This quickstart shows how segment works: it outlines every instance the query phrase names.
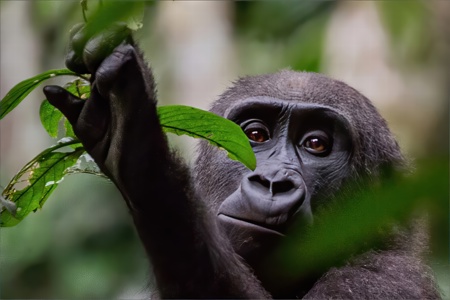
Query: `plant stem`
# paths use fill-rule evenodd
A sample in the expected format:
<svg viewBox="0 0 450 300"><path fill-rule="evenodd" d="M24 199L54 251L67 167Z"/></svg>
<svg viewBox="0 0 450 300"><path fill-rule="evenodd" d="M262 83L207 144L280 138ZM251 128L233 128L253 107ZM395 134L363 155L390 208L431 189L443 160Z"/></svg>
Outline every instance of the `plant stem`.
<svg viewBox="0 0 450 300"><path fill-rule="evenodd" d="M82 8L82 12L84 21L86 23L87 21L86 12L88 8L87 5L87 0L80 0L80 4Z"/></svg>

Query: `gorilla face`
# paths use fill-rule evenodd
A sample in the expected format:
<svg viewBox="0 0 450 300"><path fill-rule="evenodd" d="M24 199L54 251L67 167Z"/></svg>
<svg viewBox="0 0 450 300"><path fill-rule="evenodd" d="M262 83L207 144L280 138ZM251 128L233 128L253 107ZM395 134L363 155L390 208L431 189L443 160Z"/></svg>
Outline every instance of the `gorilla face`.
<svg viewBox="0 0 450 300"><path fill-rule="evenodd" d="M349 173L349 168L352 151L352 139L347 120L332 108L321 105L289 101L268 97L253 97L237 102L226 111L225 116L239 125L249 138L257 159L257 168L243 176L238 188L221 203L217 213L220 225L226 230L235 250L243 257L258 255L259 248L266 251L285 235L291 224L295 223L295 226L307 226L312 224L317 206L316 199L338 188Z"/></svg>

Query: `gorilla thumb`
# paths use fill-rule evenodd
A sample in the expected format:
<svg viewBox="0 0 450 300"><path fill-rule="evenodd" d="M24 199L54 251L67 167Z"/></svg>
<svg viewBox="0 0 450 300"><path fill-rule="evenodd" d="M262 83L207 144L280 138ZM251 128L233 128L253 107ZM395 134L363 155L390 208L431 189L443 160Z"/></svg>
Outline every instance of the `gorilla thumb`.
<svg viewBox="0 0 450 300"><path fill-rule="evenodd" d="M77 121L85 102L85 101L78 98L60 86L51 85L44 87L43 91L46 97L49 102L63 113L71 124L74 125Z"/></svg>

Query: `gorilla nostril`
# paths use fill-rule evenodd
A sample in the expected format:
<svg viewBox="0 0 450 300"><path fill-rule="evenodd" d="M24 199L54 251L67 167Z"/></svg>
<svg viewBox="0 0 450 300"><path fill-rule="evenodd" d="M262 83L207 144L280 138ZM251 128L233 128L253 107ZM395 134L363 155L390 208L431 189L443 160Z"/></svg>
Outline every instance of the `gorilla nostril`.
<svg viewBox="0 0 450 300"><path fill-rule="evenodd" d="M253 182L257 183L261 185L267 189L270 189L271 184L272 183L263 176L261 175L255 175L248 178L248 179Z"/></svg>
<svg viewBox="0 0 450 300"><path fill-rule="evenodd" d="M262 175L253 175L248 178L248 180L258 185L262 188L263 188L272 195L288 192L294 189L295 187L293 182L289 180L273 181L269 179Z"/></svg>
<svg viewBox="0 0 450 300"><path fill-rule="evenodd" d="M290 181L280 181L276 182L273 182L271 191L273 195L277 194L278 193L284 193L294 189L294 184Z"/></svg>

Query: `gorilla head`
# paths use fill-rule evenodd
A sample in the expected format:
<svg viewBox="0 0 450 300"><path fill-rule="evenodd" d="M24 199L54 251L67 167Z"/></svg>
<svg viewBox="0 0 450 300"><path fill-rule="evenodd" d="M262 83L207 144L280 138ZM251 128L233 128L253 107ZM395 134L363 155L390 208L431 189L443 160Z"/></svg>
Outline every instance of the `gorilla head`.
<svg viewBox="0 0 450 300"><path fill-rule="evenodd" d="M227 158L224 154L205 142L201 144L195 170L197 189L201 191L232 243L235 250L250 264L260 277L265 277L257 272L262 261L289 230L303 230L314 222L314 218L323 203L331 202L348 183L378 180L383 173L405 168L405 160L396 142L383 119L367 98L346 84L315 73L295 72L286 70L274 74L244 78L238 81L213 104L211 111L227 118L240 125L248 137L257 158L257 167L253 172Z"/></svg>
<svg viewBox="0 0 450 300"><path fill-rule="evenodd" d="M405 162L397 144L385 122L367 98L345 84L318 74L283 71L275 74L241 79L214 104L211 111L237 123L248 136L257 158L257 169L252 172L227 158L220 152L206 143L202 143L196 163L197 187L205 195L221 221L229 227L238 227L258 233L282 235L295 218L310 224L319 204L337 192L345 182L371 178L379 178L382 172L403 167Z"/></svg>

